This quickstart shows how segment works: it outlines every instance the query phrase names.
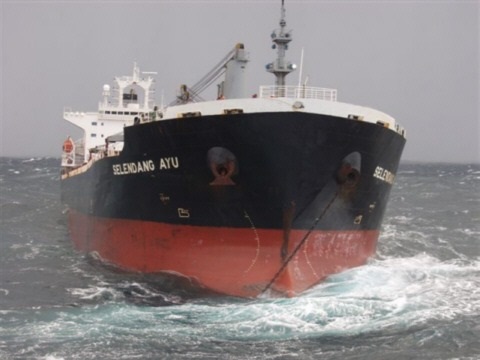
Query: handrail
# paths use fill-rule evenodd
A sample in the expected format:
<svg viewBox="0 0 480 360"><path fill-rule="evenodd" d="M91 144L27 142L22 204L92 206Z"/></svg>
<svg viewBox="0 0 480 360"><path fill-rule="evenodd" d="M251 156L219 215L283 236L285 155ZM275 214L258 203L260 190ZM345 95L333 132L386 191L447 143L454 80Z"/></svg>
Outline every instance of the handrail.
<svg viewBox="0 0 480 360"><path fill-rule="evenodd" d="M260 86L260 98L289 98L310 99L314 99L330 101L337 101L337 90L335 89L313 87L303 86Z"/></svg>

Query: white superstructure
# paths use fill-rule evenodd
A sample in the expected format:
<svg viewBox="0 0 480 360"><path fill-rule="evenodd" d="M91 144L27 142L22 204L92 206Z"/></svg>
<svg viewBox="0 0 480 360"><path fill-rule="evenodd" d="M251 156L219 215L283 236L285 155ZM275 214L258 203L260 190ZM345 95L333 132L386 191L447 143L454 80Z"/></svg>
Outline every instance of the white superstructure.
<svg viewBox="0 0 480 360"><path fill-rule="evenodd" d="M153 87L154 79L150 74L155 74L150 72L144 73L142 78L138 65L134 63L132 76L115 77L115 85L112 90L109 85L103 85L102 100L99 104L97 112L84 112L74 111L68 107L64 109L63 118L83 130L83 138L75 141L73 151L68 153L64 151L62 157L62 166L69 167L76 167L86 162L96 153L96 149L106 148L106 140L108 136L122 132L125 126L133 125L136 118L138 122L146 121L146 119L154 117L154 110L153 99L154 91ZM110 150L116 152L121 151L121 144L111 144Z"/></svg>

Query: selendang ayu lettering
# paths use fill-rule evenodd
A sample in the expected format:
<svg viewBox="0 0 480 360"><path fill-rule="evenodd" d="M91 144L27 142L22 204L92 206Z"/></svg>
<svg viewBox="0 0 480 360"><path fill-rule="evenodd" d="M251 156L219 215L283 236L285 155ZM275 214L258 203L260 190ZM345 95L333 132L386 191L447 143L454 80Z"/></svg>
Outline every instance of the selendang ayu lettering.
<svg viewBox="0 0 480 360"><path fill-rule="evenodd" d="M387 183L391 185L394 183L395 178L395 174L379 166L377 166L372 176Z"/></svg>
<svg viewBox="0 0 480 360"><path fill-rule="evenodd" d="M157 164L152 160L146 160L134 162L129 162L117 164L112 165L113 175L122 175L135 174L155 171L156 169L163 170L175 169L179 168L179 162L178 157L164 157L166 158L161 158Z"/></svg>

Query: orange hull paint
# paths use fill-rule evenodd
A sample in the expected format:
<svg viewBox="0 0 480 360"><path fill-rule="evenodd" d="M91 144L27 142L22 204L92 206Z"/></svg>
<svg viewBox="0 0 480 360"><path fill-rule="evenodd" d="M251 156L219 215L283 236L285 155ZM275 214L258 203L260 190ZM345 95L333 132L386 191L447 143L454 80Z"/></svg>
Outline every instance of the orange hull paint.
<svg viewBox="0 0 480 360"><path fill-rule="evenodd" d="M377 230L341 231L313 230L285 268L277 275L282 266L281 249L284 231L271 229L222 228L178 225L141 221L118 219L95 218L70 210L69 215L69 224L73 240L77 249L84 252L96 252L106 261L127 270L146 273L175 272L194 279L207 288L220 293L243 297L254 297L260 295L274 277L275 279L270 288L272 294L284 296L295 296L318 283L328 276L346 269L364 264L370 256L374 254L379 233ZM307 235L309 231L292 229L290 233L289 254L293 252L297 246Z"/></svg>

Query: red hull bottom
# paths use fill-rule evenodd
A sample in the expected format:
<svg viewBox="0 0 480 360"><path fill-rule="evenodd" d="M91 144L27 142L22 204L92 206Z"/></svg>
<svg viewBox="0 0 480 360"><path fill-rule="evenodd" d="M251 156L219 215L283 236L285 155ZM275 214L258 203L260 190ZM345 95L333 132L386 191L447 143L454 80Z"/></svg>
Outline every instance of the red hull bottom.
<svg viewBox="0 0 480 360"><path fill-rule="evenodd" d="M288 255L292 253L300 242L307 236L302 245L284 268L281 253L283 238L283 230L261 229L221 228L190 226L131 220L98 218L87 216L71 210L69 214L69 222L72 238L77 249L84 252L97 252L102 259L126 270L147 273L172 272L196 279L202 286L220 293L243 297L254 297L259 295L271 284L269 291L275 295L294 296L317 284L330 275L363 264L374 254L379 233L377 230L342 231L312 231L292 229L290 233Z"/></svg>

